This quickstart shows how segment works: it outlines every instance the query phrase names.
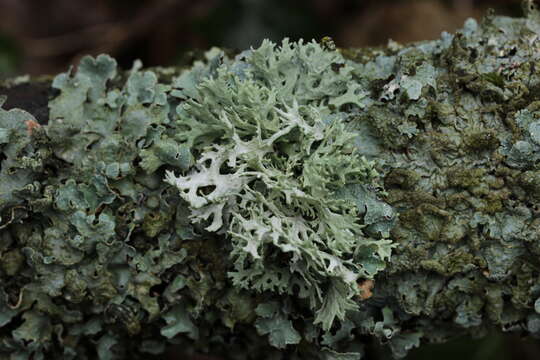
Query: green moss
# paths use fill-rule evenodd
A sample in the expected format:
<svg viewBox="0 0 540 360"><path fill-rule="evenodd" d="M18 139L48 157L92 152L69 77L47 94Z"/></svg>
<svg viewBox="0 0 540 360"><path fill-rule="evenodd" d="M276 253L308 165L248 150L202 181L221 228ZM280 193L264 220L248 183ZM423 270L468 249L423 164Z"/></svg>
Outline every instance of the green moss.
<svg viewBox="0 0 540 360"><path fill-rule="evenodd" d="M437 205L445 201L435 197L432 193L420 190L409 191L400 189L390 189L384 199L389 203L393 205L398 206L405 204L410 205L415 207L424 204L430 204Z"/></svg>
<svg viewBox="0 0 540 360"><path fill-rule="evenodd" d="M420 178L420 175L411 170L405 169L394 169L389 172L386 176L384 180L385 187L388 189L395 186L408 190L412 190L418 182Z"/></svg>
<svg viewBox="0 0 540 360"><path fill-rule="evenodd" d="M459 249L444 256L439 260L423 260L420 265L427 270L436 272L445 276L453 276L457 274L466 272L476 267L476 261L474 255L467 252L462 249Z"/></svg>
<svg viewBox="0 0 540 360"><path fill-rule="evenodd" d="M459 187L469 189L479 185L484 181L483 178L486 172L486 170L482 168L471 168L457 167L449 170L447 174L449 185L453 187Z"/></svg>
<svg viewBox="0 0 540 360"><path fill-rule="evenodd" d="M500 73L495 72L491 72L491 73L482 74L482 78L486 80L492 84L500 88L504 88L504 77L502 77Z"/></svg>
<svg viewBox="0 0 540 360"><path fill-rule="evenodd" d="M498 139L494 130L478 130L476 131L472 131L466 134L464 138L464 142L466 147L471 151L483 151L485 150L490 151L494 150L498 147L500 143Z"/></svg>
<svg viewBox="0 0 540 360"><path fill-rule="evenodd" d="M484 199L485 205L481 209L484 213L489 214L494 214L503 210L504 209L503 204L505 199L507 199L507 194L503 192L489 192Z"/></svg>

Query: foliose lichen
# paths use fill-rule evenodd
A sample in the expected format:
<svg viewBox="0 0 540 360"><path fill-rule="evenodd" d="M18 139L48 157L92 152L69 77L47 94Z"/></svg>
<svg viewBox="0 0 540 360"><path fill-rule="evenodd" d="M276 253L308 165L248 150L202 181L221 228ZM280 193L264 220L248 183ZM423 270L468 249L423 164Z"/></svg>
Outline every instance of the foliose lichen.
<svg viewBox="0 0 540 360"><path fill-rule="evenodd" d="M228 274L234 287L264 293L286 294L307 300L315 315L315 322L328 331L336 318L343 321L346 311L357 308L353 298L358 292L357 279L372 278L390 256L390 241L370 237L364 234L358 215L359 207L354 196L348 195L342 190L363 186L375 186L378 176L373 163L357 155L354 148L354 133L345 129L347 113L329 109L329 102L345 103L352 70L336 51L325 51L317 43L291 44L286 39L279 48L267 40L257 49L239 54L235 60L226 62L217 69L215 75L206 77L190 94L178 89L174 95L186 99L177 109L178 117L175 124L180 138L199 151L193 168L184 175L176 176L173 171L167 171L166 182L178 188L181 196L190 206L192 222L203 223L206 231L226 234L232 243L231 256L234 266ZM181 89L187 78L183 75L173 86ZM362 264L365 258L370 265Z"/></svg>
<svg viewBox="0 0 540 360"><path fill-rule="evenodd" d="M205 59L182 71L143 70L137 61L130 71L120 71L110 56L85 57L78 66L52 80L48 122L20 109L0 110L0 359L113 359L157 357L172 343L188 351L222 353L232 359L315 359L360 359L366 354L366 338L375 337L399 358L422 342L439 342L458 334L484 334L491 326L540 336L539 207L540 151L540 78L536 70L540 45L540 14L526 1L527 17L518 19L488 15L480 24L470 19L456 35L444 33L439 40L366 51L336 50L332 41L264 43L259 47L229 57L217 48L208 52Z"/></svg>
<svg viewBox="0 0 540 360"><path fill-rule="evenodd" d="M18 110L2 111L3 174L1 210L9 215L2 223L3 303L7 313L1 327L5 334L0 351L19 358L42 357L63 352L63 358L85 358L95 343L100 360L120 358L133 351L129 337L139 338L138 352L158 353L168 342L189 341L204 349L213 332L235 331L241 323L250 324L277 349L301 342L303 336L293 324L295 308L302 309L317 347L319 336L344 319L348 311L359 309L356 298L361 292L356 281L371 278L386 265L392 247L388 231L365 233L364 228L382 219L382 190L374 162L359 156L354 148L354 133L345 129L349 114L338 108L351 102L352 69L337 51L324 49L318 43L291 43L286 40L279 46L266 41L257 49L242 53L232 60L216 49L208 53L208 62L196 64L166 84L153 71L142 71L138 62L128 73L118 73L115 60L105 55L84 58L77 69L57 76L51 86L59 92L49 103L49 122L40 126L31 114ZM368 206L369 214L365 222L357 215ZM384 222L394 215L387 207ZM364 201L355 195L362 191Z"/></svg>

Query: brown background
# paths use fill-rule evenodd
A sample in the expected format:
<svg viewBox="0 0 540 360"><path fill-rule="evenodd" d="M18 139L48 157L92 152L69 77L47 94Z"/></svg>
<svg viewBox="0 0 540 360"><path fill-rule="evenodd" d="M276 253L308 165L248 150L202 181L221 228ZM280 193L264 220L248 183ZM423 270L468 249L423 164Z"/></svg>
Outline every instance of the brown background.
<svg viewBox="0 0 540 360"><path fill-rule="evenodd" d="M196 49L206 49L212 46L240 49L258 45L263 38L278 40L284 37L311 39L330 35L340 47L347 47L385 44L389 38L402 42L437 38L443 30L452 31L461 26L467 17L480 18L490 6L500 14L519 15L519 0L293 0L41 0L0 0L0 73L4 77L15 74L28 73L33 75L63 71L83 54L97 54L105 52L115 56L123 67L130 67L133 60L140 57L147 66L176 64L189 58L186 51Z"/></svg>

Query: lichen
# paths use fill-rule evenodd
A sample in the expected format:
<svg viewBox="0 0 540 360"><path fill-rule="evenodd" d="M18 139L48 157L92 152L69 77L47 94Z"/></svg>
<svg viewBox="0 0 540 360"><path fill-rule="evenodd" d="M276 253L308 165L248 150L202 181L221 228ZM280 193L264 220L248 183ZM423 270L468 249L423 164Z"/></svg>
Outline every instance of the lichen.
<svg viewBox="0 0 540 360"><path fill-rule="evenodd" d="M540 78L535 70L540 43L540 15L527 1L526 18L514 19L489 15L479 24L471 19L454 35L444 33L440 40L355 51L338 51L330 38L321 42L265 42L259 47L232 56L214 48L191 67L180 71L143 70L139 62L123 73L110 56L84 57L77 69L58 75L51 84L48 124L31 111L0 108L0 357L12 359L136 359L161 354L169 344L179 345L188 352L213 352L237 359L361 359L370 336L387 345L396 358L424 342L439 342L460 334L482 335L492 326L540 337L540 282L537 259L540 254L539 188L540 146Z"/></svg>
<svg viewBox="0 0 540 360"><path fill-rule="evenodd" d="M371 239L362 233L362 227L357 222L358 207L354 198L336 195L344 188L368 184L376 185L377 173L372 162L358 156L350 145L355 135L346 131L342 119L346 118L346 113L329 110L328 103L348 95L352 69L333 51L326 51L316 43L294 44L284 41L279 49L269 42L264 42L260 48L238 56L235 61L221 66L215 76L203 80L200 86L189 95L180 92L176 94L188 100L176 110L180 116L177 122L179 128L187 127L194 135L186 135L186 143L197 144L203 136L199 158L193 169L183 177L168 171L166 181L180 190L180 196L190 205L192 221L204 224L206 231L228 234L233 246L231 253L235 268L229 272L233 285L247 290L272 292L305 298L316 313L315 323L321 323L325 331L331 328L335 318L344 319L345 312L357 307L351 299L358 293L356 282L359 278L370 278L383 267L390 253L389 241ZM368 261L381 263L377 269L364 266L360 257L369 248L373 258ZM269 265L273 261L289 262L289 269ZM339 293L331 303L323 293ZM212 128L212 133L204 132L201 127Z"/></svg>

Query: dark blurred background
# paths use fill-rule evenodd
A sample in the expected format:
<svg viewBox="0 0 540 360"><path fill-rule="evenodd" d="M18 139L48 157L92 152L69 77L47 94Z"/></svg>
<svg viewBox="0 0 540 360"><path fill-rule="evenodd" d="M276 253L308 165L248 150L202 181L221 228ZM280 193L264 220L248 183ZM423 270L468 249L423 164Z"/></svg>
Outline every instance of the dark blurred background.
<svg viewBox="0 0 540 360"><path fill-rule="evenodd" d="M189 59L188 50L201 49L217 46L233 49L242 49L258 45L263 38L278 40L286 36L294 39L303 38L308 40L331 36L339 47L384 45L389 38L401 42L437 38L443 30L452 31L461 26L467 17L480 18L487 8L494 8L498 14L515 15L520 13L520 0L277 0L19 0L0 0L0 78L18 74L50 74L62 71L84 54L108 53L117 58L123 67L129 68L134 59L140 58L146 66L178 64Z"/></svg>
<svg viewBox="0 0 540 360"><path fill-rule="evenodd" d="M386 44L389 38L399 42L407 42L439 38L441 31L454 32L469 17L480 19L488 8L494 8L497 14L517 16L521 13L519 0L244 0L0 0L0 79L22 74L36 75L57 73L65 70L82 56L88 54L108 53L117 58L122 67L129 68L135 59L141 59L146 66L186 64L200 51L216 46L234 50L257 46L265 37L277 41L284 37L308 40L331 36L339 47L377 46ZM540 346L538 341L521 339L516 335L504 335L495 332L481 339L460 338L443 345L427 345L411 352L406 360L448 359L475 360L540 359ZM374 360L391 359L383 349L374 344L367 347L367 358ZM187 359L172 348L167 359ZM192 359L220 359L200 357Z"/></svg>

